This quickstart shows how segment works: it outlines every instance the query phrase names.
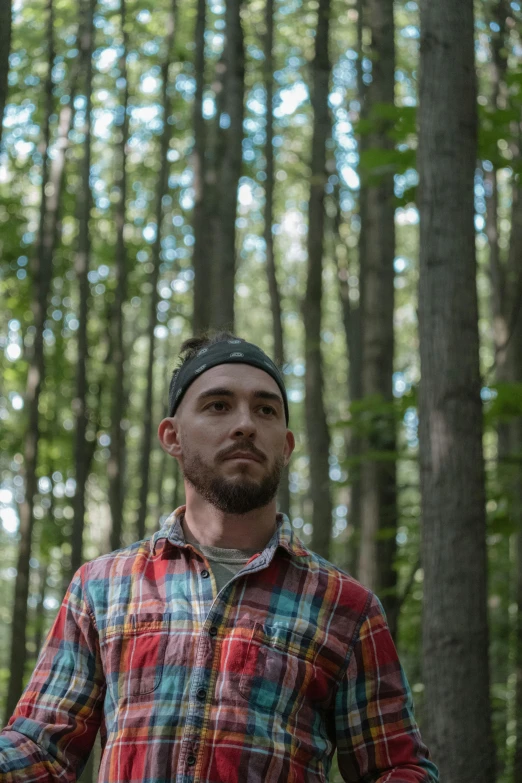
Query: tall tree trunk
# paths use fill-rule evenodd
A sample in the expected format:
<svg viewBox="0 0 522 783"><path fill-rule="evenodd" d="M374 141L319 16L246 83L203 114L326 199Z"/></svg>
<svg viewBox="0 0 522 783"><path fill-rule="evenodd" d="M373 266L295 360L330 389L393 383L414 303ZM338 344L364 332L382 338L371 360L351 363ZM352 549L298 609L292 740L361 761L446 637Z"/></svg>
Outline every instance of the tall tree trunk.
<svg viewBox="0 0 522 783"><path fill-rule="evenodd" d="M127 178L126 174L129 125L128 103L129 93L127 68L128 38L126 27L126 0L121 0L120 11L122 38L122 51L119 61L119 73L124 82L123 92L121 132L119 143L118 168L116 178L119 195L116 211L116 282L114 306L111 319L113 379L111 414L111 435L110 454L108 462L109 496L111 519L110 545L112 550L118 549L121 545L123 518L123 483L125 442L124 431L121 425L126 405L124 382L124 319L123 306L127 298L127 257L124 233L126 217Z"/></svg>
<svg viewBox="0 0 522 783"><path fill-rule="evenodd" d="M425 687L426 739L445 783L491 783L495 778L495 750L492 738L489 695L486 526L480 379L474 219L474 177L477 153L477 122L473 0L441 0L437 3L422 0L418 166L419 170L420 252L419 310L421 380L419 397L422 534L422 560L424 571L424 606L422 626L423 675Z"/></svg>
<svg viewBox="0 0 522 783"><path fill-rule="evenodd" d="M169 84L169 67L173 57L177 8L177 0L171 0L171 9L168 17L165 42L166 52L162 68L162 86L163 128L160 146L160 168L158 174L156 197L156 236L152 252L153 269L150 281L152 288L149 315L149 346L146 381L146 392L143 416L143 430L140 465L140 474L141 480L137 526L138 541L145 537L147 506L152 439L153 375L155 336L155 328L157 324L158 284L160 265L163 210L163 200L167 190L169 165L167 157L171 134L171 126L168 121L171 114L171 102L168 92Z"/></svg>
<svg viewBox="0 0 522 783"><path fill-rule="evenodd" d="M82 18L80 25L80 48L82 63L82 72L85 76L85 94L86 98L84 140L84 152L81 168L81 186L78 193L78 211L79 229L77 249L74 261L79 290L79 324L77 334L78 343L76 393L73 405L76 421L75 446L75 478L76 484L73 504L74 512L71 541L71 578L82 563L84 522L85 514L85 493L89 464L88 460L89 450L85 439L88 421L86 396L87 392L87 372L88 350L87 325L88 314L90 247L89 222L92 204L92 194L90 185L92 85L93 72L92 59L94 44L94 17L96 0L83 0L81 8Z"/></svg>
<svg viewBox="0 0 522 783"><path fill-rule="evenodd" d="M206 181L207 171L206 158L207 138L205 122L203 115L203 96L205 84L205 41L204 37L206 24L206 0L197 0L196 19L194 34L195 46L195 79L196 85L193 116L194 144L191 156L194 180L194 196L195 200L193 217L194 243L192 263L194 271L194 293L192 330L194 335L210 327L211 276L209 272L209 233L207 223L207 212Z"/></svg>
<svg viewBox="0 0 522 783"><path fill-rule="evenodd" d="M325 558L329 556L332 522L332 502L330 494L329 460L330 440L323 397L324 383L321 350L321 321L324 230L325 221L324 196L327 179L326 168L326 143L331 134L331 122L328 104L330 75L329 40L330 0L319 0L314 59L311 65L312 81L312 104L314 116L313 125L311 167L311 183L308 212L308 231L307 240L308 260L306 293L302 305L302 313L305 330L305 360L306 364L305 381L305 411L310 460L310 495L312 503L312 549Z"/></svg>
<svg viewBox="0 0 522 783"><path fill-rule="evenodd" d="M516 736L514 759L513 780L517 781L522 778L522 531L522 486L520 480L520 466L522 459L522 421L520 417L510 426L510 443L511 459L516 461L517 469L513 478L512 491L514 499L514 515L519 529L515 535L516 559L516 572L514 576L516 588L517 613L513 619L516 625L516 663L515 696ZM511 289L514 293L510 303L510 331L507 349L508 355L507 362L511 369L511 380L522 385L522 272L520 268L520 260L522 256L522 186L516 179L513 183L512 200L511 233L508 260L508 278ZM518 144L518 160L522 149L522 123L519 128L521 140Z"/></svg>
<svg viewBox="0 0 522 783"><path fill-rule="evenodd" d="M218 115L220 126L218 134L218 145L219 149L217 163L218 180L216 232L213 236L214 250L212 271L213 279L212 291L213 297L213 307L212 326L216 328L229 328L233 330L234 324L234 304L236 257L236 225L238 185L242 166L242 152L244 105L244 84L245 66L244 41L241 19L242 0L226 0L225 8L226 36L224 56L223 90L220 97L222 110Z"/></svg>
<svg viewBox="0 0 522 783"><path fill-rule="evenodd" d="M52 71L55 56L53 31L54 23L53 0L48 0L47 6L48 22L47 32L48 50L48 67L45 88L45 108L41 149L43 164L39 228L37 246L31 261L33 285L33 295L31 305L35 330L34 342L28 352L27 359L29 365L24 406L28 416L28 426L25 438L24 459L25 489L24 498L20 505L19 549L15 585L9 670L10 674L6 707L6 724L12 715L22 691L25 665L27 659L26 640L27 606L29 587L30 562L34 521L34 496L37 490L37 471L40 430L39 425L39 400L45 374L45 362L43 334L52 272L52 261L56 237L56 210L49 213L49 200L54 199L52 188L45 192L49 179L50 118L54 109Z"/></svg>
<svg viewBox="0 0 522 783"><path fill-rule="evenodd" d="M336 212L333 229L333 241L334 245L332 254L336 267L341 307L341 312L348 357L348 395L350 403L359 400L362 394L362 366L360 318L360 308L351 301L348 280L350 273L350 264L341 262L340 251L343 246L340 234L340 226L341 214L338 189L336 195ZM344 560L346 568L350 574L354 574L356 569L360 528L360 491L359 468L351 463L349 470L350 483L349 492L349 521L352 529L348 542ZM347 426L345 434L345 446L347 455L352 461L360 456L361 448L361 443L359 435Z"/></svg>
<svg viewBox="0 0 522 783"><path fill-rule="evenodd" d="M7 100L9 64L9 58L11 46L12 14L11 0L3 0L0 4L0 146L2 139L2 132L4 111Z"/></svg>
<svg viewBox="0 0 522 783"><path fill-rule="evenodd" d="M361 399L362 395L362 311L360 299L356 307L351 301L348 280L349 276L354 273L349 260L345 268L339 264L338 250L334 250L334 258L336 263L342 314L349 362L348 379L349 400L351 404ZM346 567L350 574L356 574L359 558L361 530L361 466L362 440L357 428L352 426L346 430L344 435L346 456L352 461L349 472L350 485L348 519L351 531L347 544ZM366 95L366 87L364 83L362 61L365 55L363 39L364 25L364 0L357 0L357 90L360 117L365 117ZM366 203L366 190L362 182L359 191L359 214L361 225L365 225ZM360 287L361 270L364 266L364 230L359 233L358 254L358 276ZM366 136L360 135L358 139L359 157L366 148ZM339 242L340 204L337 202L337 216L334 232Z"/></svg>
<svg viewBox="0 0 522 783"><path fill-rule="evenodd" d="M266 101L266 133L265 150L266 166L264 224L264 236L266 252L266 265L271 309L274 340L274 361L278 366L283 367L285 361L284 354L284 342L281 309L281 301L276 269L274 251L273 220L274 172L273 138L274 132L273 96L274 86L273 48L274 44L274 0L266 0L265 10L264 63L264 78ZM289 465L283 469L278 494L278 509L290 517Z"/></svg>
<svg viewBox="0 0 522 783"><path fill-rule="evenodd" d="M361 257L360 278L360 298L362 338L362 397L381 399L388 403L393 402L394 312L394 298L395 214L393 173L376 176L373 172L361 168L364 208L361 215L361 243L364 249ZM386 611L392 613L392 606L396 598L396 573L393 567L396 551L397 510L396 505L396 464L392 456L396 449L396 425L393 412L374 415L372 430L363 443L363 460L361 466L361 534L358 575L359 580L379 594ZM367 0L368 22L371 32L372 80L365 90L365 113L371 117L373 129L366 139L365 150L393 148L393 140L389 138L389 121L378 119L374 111L379 104L394 105L395 59L393 0ZM371 456L372 452L390 452L392 459L381 461ZM364 456L364 452L370 452L370 457ZM396 629L390 628L394 637Z"/></svg>

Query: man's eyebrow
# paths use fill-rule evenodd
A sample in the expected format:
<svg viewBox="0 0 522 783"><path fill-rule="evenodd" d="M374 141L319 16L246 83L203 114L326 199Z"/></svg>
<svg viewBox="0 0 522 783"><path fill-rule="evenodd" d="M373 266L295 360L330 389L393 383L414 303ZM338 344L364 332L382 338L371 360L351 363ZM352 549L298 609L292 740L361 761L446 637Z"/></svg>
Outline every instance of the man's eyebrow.
<svg viewBox="0 0 522 783"><path fill-rule="evenodd" d="M223 387L215 387L199 394L196 401L199 403L205 399L212 397L220 396L235 397L235 393L230 389ZM264 399L276 402L281 406L283 405L282 398L277 393L266 390L255 390L252 394L253 397L257 399Z"/></svg>

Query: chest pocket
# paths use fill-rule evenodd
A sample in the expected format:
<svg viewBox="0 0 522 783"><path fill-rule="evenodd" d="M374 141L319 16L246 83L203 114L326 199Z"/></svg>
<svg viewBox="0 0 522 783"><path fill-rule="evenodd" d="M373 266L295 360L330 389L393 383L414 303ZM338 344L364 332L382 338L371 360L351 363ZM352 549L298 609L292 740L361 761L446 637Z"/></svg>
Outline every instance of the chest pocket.
<svg viewBox="0 0 522 783"><path fill-rule="evenodd" d="M163 673L165 655L170 629L170 614L145 614L122 616L111 619L100 639L100 649L104 666L107 684L115 700L149 694L158 689Z"/></svg>
<svg viewBox="0 0 522 783"><path fill-rule="evenodd" d="M319 648L316 642L309 636L305 636L286 628L265 626L256 622L248 647L244 666L239 685L239 691L242 697L248 701L250 707L270 712L276 712L288 716L296 711L305 700L318 704L328 696L328 686L317 663Z"/></svg>

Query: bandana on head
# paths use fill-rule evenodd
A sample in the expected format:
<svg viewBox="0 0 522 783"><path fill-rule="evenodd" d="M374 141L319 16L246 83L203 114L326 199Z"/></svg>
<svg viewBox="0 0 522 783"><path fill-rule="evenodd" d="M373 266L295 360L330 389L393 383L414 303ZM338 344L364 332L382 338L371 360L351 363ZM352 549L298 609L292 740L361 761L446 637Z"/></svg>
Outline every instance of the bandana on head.
<svg viewBox="0 0 522 783"><path fill-rule="evenodd" d="M289 420L289 414L286 390L281 372L270 358L257 346L240 339L223 340L199 350L195 356L184 364L176 377L171 380L169 391L169 416L172 417L180 403L182 398L190 384L208 369L221 364L232 363L250 364L263 370L272 376L278 385L283 397L287 427Z"/></svg>

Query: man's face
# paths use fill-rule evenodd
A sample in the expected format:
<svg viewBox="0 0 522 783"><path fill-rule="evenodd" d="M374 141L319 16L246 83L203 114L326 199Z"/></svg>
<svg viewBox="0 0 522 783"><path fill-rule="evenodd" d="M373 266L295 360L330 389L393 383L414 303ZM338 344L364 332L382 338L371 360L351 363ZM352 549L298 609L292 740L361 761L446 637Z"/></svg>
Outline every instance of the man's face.
<svg viewBox="0 0 522 783"><path fill-rule="evenodd" d="M246 364L221 364L208 370L190 385L171 421L176 434L162 423L159 432L163 447L178 460L186 482L209 503L225 513L244 514L267 505L276 495L283 469L288 462L295 445L294 435L286 427L283 399L277 383L268 373ZM260 461L227 459L235 451L243 451L255 455ZM253 396L256 391L277 395L278 400ZM233 394L215 393L214 389L228 390Z"/></svg>

